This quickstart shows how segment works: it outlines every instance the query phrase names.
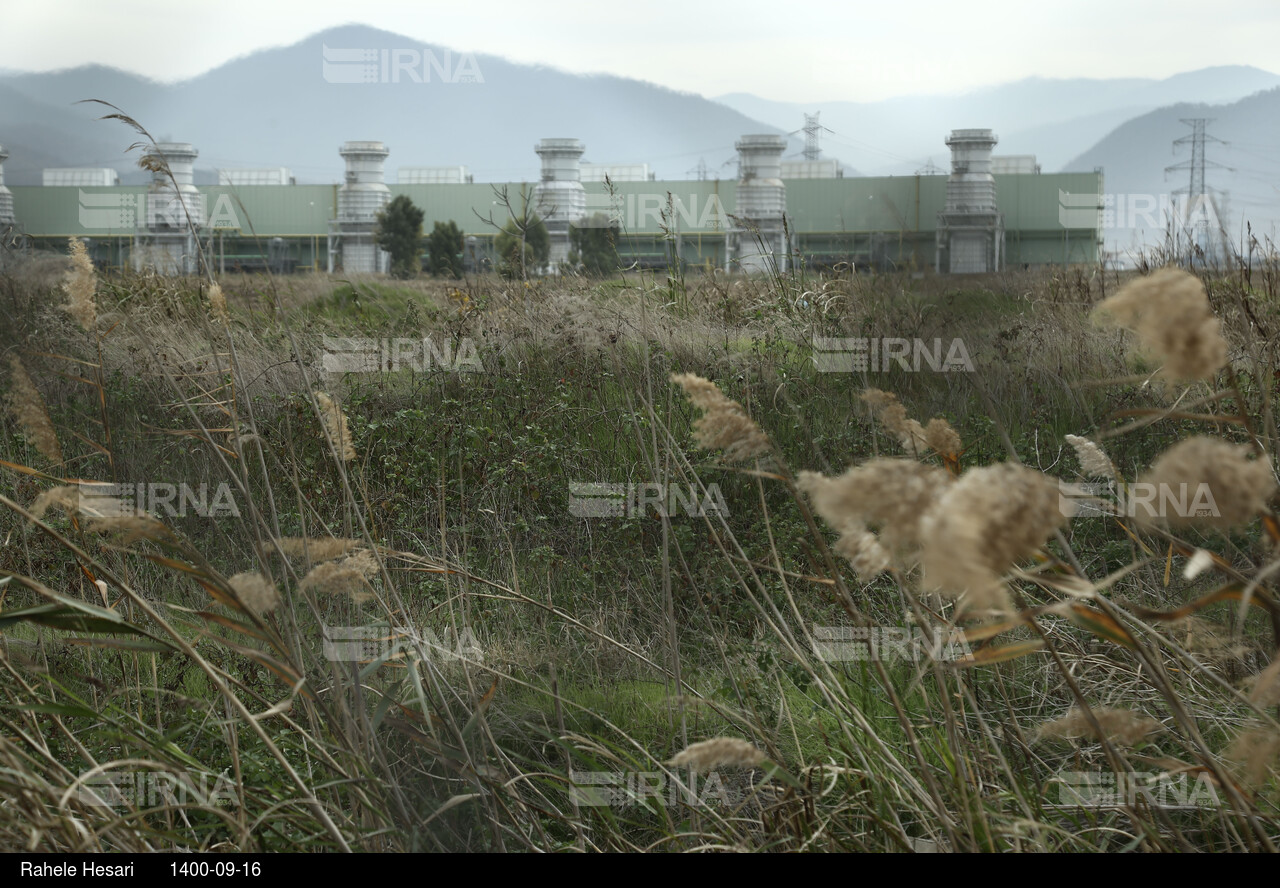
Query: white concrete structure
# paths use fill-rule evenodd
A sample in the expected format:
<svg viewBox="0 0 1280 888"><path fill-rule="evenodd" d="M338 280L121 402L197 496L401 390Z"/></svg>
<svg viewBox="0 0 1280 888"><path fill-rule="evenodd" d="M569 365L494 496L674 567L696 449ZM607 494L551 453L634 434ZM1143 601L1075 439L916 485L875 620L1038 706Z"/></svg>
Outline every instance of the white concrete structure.
<svg viewBox="0 0 1280 888"><path fill-rule="evenodd" d="M46 187L119 187L120 181L117 171L109 168L47 168L42 171L42 185Z"/></svg>
<svg viewBox="0 0 1280 888"><path fill-rule="evenodd" d="M285 167L263 168L218 169L219 185L235 187L244 186L279 186L296 184L296 180L289 168Z"/></svg>
<svg viewBox="0 0 1280 888"><path fill-rule="evenodd" d="M990 129L962 129L953 131L945 142L952 149L952 168L948 183L945 209L938 214L935 269L952 273L983 273L999 271L1003 260L1004 233L1003 218L997 206L996 189L992 168L992 149L998 140Z"/></svg>
<svg viewBox="0 0 1280 888"><path fill-rule="evenodd" d="M780 176L783 180L792 179L826 179L842 177L842 169L838 160L830 159L831 160L801 161L782 161L781 165Z"/></svg>
<svg viewBox="0 0 1280 888"><path fill-rule="evenodd" d="M605 164L581 163L580 168L581 182L603 183L607 174L609 180L615 182L634 182L649 181L653 178L648 163L621 163Z"/></svg>
<svg viewBox="0 0 1280 888"><path fill-rule="evenodd" d="M580 159L586 146L575 138L548 138L540 141L535 149L542 162L541 180L534 190L534 210L546 225L550 238L550 271L555 273L567 260L570 247L569 226L580 222L586 217L586 195L580 177Z"/></svg>
<svg viewBox="0 0 1280 888"><path fill-rule="evenodd" d="M390 150L380 141L350 141L343 144L339 152L346 162L345 182L338 190L336 220L330 225L329 246L329 271L334 271L334 255L340 251L343 270L348 273L387 273L390 268L390 255L377 247L373 238L377 215L392 199L385 181L384 165Z"/></svg>
<svg viewBox="0 0 1280 888"><path fill-rule="evenodd" d="M140 220L132 261L135 271L150 267L163 274L193 274L198 268L198 235L205 222L204 199L194 184L194 162L199 152L188 142L162 142L154 145L150 155L163 162L161 167L153 170L153 179L148 189L145 217Z"/></svg>
<svg viewBox="0 0 1280 888"><path fill-rule="evenodd" d="M432 167L402 167L398 169L397 180L398 184L466 184L472 182L471 174L465 165L458 166Z"/></svg>
<svg viewBox="0 0 1280 888"><path fill-rule="evenodd" d="M782 154L786 147L786 138L779 135L745 135L736 142L741 172L741 177L737 187L736 226L727 234L726 255L729 266L750 273L776 269L782 271L788 267L788 246L785 241L783 219L786 207L785 187L781 179Z"/></svg>
<svg viewBox="0 0 1280 888"><path fill-rule="evenodd" d="M14 213L14 209L12 193L4 186L3 169L3 164L9 155L6 149L0 144L0 228L10 227L16 224Z"/></svg>
<svg viewBox="0 0 1280 888"><path fill-rule="evenodd" d="M1015 155L999 156L993 155L991 159L991 172L996 175L1015 174L1041 174L1041 166L1037 163L1035 155Z"/></svg>

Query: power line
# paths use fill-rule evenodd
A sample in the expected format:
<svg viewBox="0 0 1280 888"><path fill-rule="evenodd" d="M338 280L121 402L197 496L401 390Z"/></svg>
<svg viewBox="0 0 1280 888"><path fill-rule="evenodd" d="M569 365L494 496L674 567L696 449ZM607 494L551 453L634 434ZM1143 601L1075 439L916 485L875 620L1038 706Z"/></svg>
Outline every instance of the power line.
<svg viewBox="0 0 1280 888"><path fill-rule="evenodd" d="M883 155L890 158L917 166L923 166L928 162L926 158L920 157L909 157L877 147L866 142L848 137L830 139L835 142L858 151L867 151ZM838 136L841 134L826 130L834 136Z"/></svg>

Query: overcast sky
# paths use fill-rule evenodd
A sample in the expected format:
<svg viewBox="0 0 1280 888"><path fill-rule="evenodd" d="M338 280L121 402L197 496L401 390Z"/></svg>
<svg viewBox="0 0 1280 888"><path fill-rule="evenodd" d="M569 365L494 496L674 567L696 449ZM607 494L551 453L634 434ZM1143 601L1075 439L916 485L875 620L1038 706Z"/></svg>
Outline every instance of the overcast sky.
<svg viewBox="0 0 1280 888"><path fill-rule="evenodd" d="M43 71L99 62L163 80L185 79L259 49L290 44L331 26L359 22L460 51L493 54L581 73L607 72L711 96L738 91L786 101L872 100L900 95L956 92L1027 77L1162 77L1211 65L1246 64L1280 73L1280 2L1269 0L1078 0L1053 4L1031 0L890 0L873 4L856 0L785 2L781 0L486 0L466 2L235 0L201 3L148 0L43 0L37 3L8 3L0 19L0 68Z"/></svg>

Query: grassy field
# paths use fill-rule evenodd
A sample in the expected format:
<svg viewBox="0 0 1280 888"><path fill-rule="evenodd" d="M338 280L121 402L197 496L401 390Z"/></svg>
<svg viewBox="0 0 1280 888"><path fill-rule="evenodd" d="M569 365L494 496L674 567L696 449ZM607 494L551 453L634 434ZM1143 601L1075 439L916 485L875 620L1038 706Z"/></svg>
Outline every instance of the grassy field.
<svg viewBox="0 0 1280 888"><path fill-rule="evenodd" d="M7 267L0 279L5 348L0 613L0 848L42 850L851 850L884 851L1274 850L1280 839L1275 520L1277 265L1257 260L1178 279L1056 268L983 277L793 272L759 278L628 274L605 280L222 278L99 276L73 258L45 256ZM961 345L968 367L825 371L815 363L815 339L888 339ZM1209 485L1213 512L1150 520L1122 511L1125 493L1155 482ZM598 484L633 492L624 516L599 515ZM1057 485L1092 483L1104 511L1067 518L1081 491ZM375 343L379 369L340 365L359 341Z"/></svg>

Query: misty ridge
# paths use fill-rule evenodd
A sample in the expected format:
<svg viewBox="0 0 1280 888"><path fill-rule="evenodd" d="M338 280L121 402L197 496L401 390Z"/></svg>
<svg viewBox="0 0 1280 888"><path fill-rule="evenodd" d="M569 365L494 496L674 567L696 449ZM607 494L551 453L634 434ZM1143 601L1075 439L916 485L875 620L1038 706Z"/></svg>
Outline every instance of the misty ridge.
<svg viewBox="0 0 1280 888"><path fill-rule="evenodd" d="M1164 170L1189 158L1189 149L1174 152L1173 141L1189 133L1183 118L1211 117L1207 178L1223 228L1238 238L1247 220L1260 234L1270 234L1280 217L1280 76L1247 65L1206 68L1163 79L1026 79L957 96L918 95L873 102L777 102L738 92L709 98L628 78L570 73L481 54L463 54L375 28L353 25L326 30L293 45L251 53L192 79L164 84L123 71L94 65L50 73L26 74L0 70L0 141L11 153L4 172L9 185L37 185L46 166L114 167L125 184L143 184L149 179L124 152L134 134L96 119L103 108L78 102L91 97L111 101L160 137L192 142L198 149L196 184L216 184L216 168L288 166L299 184L340 182L343 168L336 147L349 139L376 139L389 145L388 177L400 166L467 166L476 181L537 181L540 172L531 147L541 138L564 135L585 141L587 163L646 163L659 179L736 177L734 141L745 133L788 135L787 159L801 158L803 114L821 113L823 157L840 160L844 175L908 175L945 170L949 155L943 140L952 129L981 126L996 131L998 155L1034 154L1044 172L1101 170L1120 213L1108 215L1106 241L1117 249L1157 238L1170 195L1187 184L1187 173ZM372 59L371 82L336 82L330 71L362 52Z"/></svg>

